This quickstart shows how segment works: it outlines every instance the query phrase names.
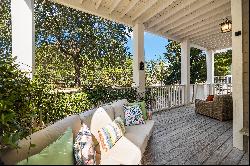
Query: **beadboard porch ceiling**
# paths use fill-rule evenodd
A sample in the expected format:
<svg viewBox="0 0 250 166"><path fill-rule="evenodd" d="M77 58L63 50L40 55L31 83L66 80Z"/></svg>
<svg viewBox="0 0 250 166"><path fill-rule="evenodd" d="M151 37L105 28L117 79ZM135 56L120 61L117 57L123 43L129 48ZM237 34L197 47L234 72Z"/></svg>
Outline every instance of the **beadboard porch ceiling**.
<svg viewBox="0 0 250 166"><path fill-rule="evenodd" d="M145 31L170 39L177 41L181 41L185 39L189 39L192 46L208 49L216 50L231 47L232 43L232 32L221 33L219 24L227 18L231 20L231 0L52 0L55 2L80 10L92 14L100 16L113 21L131 26L133 26L137 23L143 23L145 27Z"/></svg>

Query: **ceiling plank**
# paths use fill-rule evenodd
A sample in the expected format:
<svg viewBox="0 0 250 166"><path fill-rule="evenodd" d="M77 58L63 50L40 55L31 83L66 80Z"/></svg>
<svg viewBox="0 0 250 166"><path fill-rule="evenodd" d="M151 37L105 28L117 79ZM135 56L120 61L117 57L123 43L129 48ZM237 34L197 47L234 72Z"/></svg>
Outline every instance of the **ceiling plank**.
<svg viewBox="0 0 250 166"><path fill-rule="evenodd" d="M96 3L95 9L98 10L98 8L99 8L102 1L103 0L98 0Z"/></svg>
<svg viewBox="0 0 250 166"><path fill-rule="evenodd" d="M156 31L158 31L164 28L168 30L174 29L176 27L183 26L187 23L191 21L200 17L201 16L205 16L215 11L220 11L222 9L228 7L226 6L230 6L230 1L228 0L221 0L217 1L213 1L215 2L205 7L195 11L192 13L185 15L179 19L174 22L170 22L169 24L167 19L166 22L161 24L158 27L157 25Z"/></svg>
<svg viewBox="0 0 250 166"><path fill-rule="evenodd" d="M81 11L98 16L115 22L129 26L133 26L133 24L130 18L128 17L123 17L122 20L119 16L120 13L116 11L115 11L111 14L109 14L109 9L103 6L100 6L98 10L96 10L95 5L96 4L91 1L85 1L83 6L81 3L80 5L79 1L71 0L72 1L66 0L52 0L52 1L78 10Z"/></svg>
<svg viewBox="0 0 250 166"><path fill-rule="evenodd" d="M189 16L189 15L197 10L202 9L207 5L207 7L209 3L210 5L212 0L200 0L198 1L192 5L190 6L188 6L184 8L180 11L173 16L175 17L171 17L166 20L159 25L156 30L158 31L159 30L162 28L180 20Z"/></svg>
<svg viewBox="0 0 250 166"><path fill-rule="evenodd" d="M80 2L82 5L84 1L87 1L85 0L80 0Z"/></svg>
<svg viewBox="0 0 250 166"><path fill-rule="evenodd" d="M214 43L218 41L221 42L228 41L232 39L232 33L222 34L224 33L219 33L217 34L216 34L209 36L201 38L197 40L192 40L192 42L197 43L205 43L203 42L208 43Z"/></svg>
<svg viewBox="0 0 250 166"><path fill-rule="evenodd" d="M172 16L174 17L175 13L176 13L184 8L197 1L198 0L183 0L181 4L176 5L175 7L168 10L167 13L157 19L153 20L152 22L148 24L149 29L150 28L162 22Z"/></svg>
<svg viewBox="0 0 250 166"><path fill-rule="evenodd" d="M132 21L134 21L149 9L154 5L155 5L158 0L150 0L150 2L148 2L146 6L141 10L139 10L139 11L132 19Z"/></svg>
<svg viewBox="0 0 250 166"><path fill-rule="evenodd" d="M224 16L222 17L214 16L214 18L212 19L204 20L201 22L196 23L191 26L188 27L180 31L174 32L177 34L176 37L181 38L186 38L187 36L203 30L207 28L205 27L209 27L216 24L218 26L222 21L223 18L224 20ZM231 20L230 14L226 17L229 18Z"/></svg>
<svg viewBox="0 0 250 166"><path fill-rule="evenodd" d="M208 19L214 17L218 16L216 17L221 17L222 15L227 16L231 13L230 6L230 4L228 7L224 8L223 6L221 7L216 9L216 10L206 14L201 15L194 19L182 25L179 25L177 28L176 26L170 29L165 29L161 31L169 34L173 34L171 35L176 36L177 34L175 32L183 30L188 27L191 26L192 26L197 23L201 23L202 22L210 20Z"/></svg>
<svg viewBox="0 0 250 166"><path fill-rule="evenodd" d="M120 18L123 18L135 5L141 0L133 0L133 1L129 3L128 7L124 10L120 16Z"/></svg>
<svg viewBox="0 0 250 166"><path fill-rule="evenodd" d="M146 13L144 17L140 20L143 24L144 23L151 19L153 17L161 12L167 8L176 1L174 0L158 0L157 3L157 5L150 11Z"/></svg>
<svg viewBox="0 0 250 166"><path fill-rule="evenodd" d="M110 13L109 11L110 15L116 8L120 3L122 0L114 0L114 1L110 9Z"/></svg>

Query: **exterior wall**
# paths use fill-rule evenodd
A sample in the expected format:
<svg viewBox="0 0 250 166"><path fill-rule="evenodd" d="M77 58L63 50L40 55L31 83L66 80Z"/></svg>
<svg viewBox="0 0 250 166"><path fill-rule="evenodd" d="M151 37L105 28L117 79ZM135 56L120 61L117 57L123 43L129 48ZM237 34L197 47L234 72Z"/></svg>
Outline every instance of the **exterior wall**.
<svg viewBox="0 0 250 166"><path fill-rule="evenodd" d="M249 15L248 17L249 11L249 0L242 0L242 11L243 19L242 36L243 44L242 42L243 56L243 126L247 128L248 128L249 124ZM243 145L244 150L248 151L248 138L244 136L243 141L244 139Z"/></svg>

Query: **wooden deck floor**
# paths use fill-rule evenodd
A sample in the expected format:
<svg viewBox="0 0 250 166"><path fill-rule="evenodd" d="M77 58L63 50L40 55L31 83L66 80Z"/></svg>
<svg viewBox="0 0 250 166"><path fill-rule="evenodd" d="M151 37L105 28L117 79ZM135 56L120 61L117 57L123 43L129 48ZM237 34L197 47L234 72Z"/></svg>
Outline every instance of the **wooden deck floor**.
<svg viewBox="0 0 250 166"><path fill-rule="evenodd" d="M195 114L193 105L188 107L184 107L172 109L167 111L163 111L153 114L153 118L155 122L155 126L142 160L142 164L147 165L176 165L174 164L183 165L232 165L248 165L249 161L248 154L233 147L232 142L232 121L221 122L217 120L199 114Z"/></svg>

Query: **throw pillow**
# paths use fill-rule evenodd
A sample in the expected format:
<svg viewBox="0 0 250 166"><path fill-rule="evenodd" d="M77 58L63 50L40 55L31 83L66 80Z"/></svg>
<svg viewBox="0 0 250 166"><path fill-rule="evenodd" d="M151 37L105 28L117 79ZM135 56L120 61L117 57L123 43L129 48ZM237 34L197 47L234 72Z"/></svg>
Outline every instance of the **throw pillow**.
<svg viewBox="0 0 250 166"><path fill-rule="evenodd" d="M128 106L124 105L125 119L125 125L128 126L143 124L145 124L145 121L144 121L142 112L140 106L138 104L134 104L136 105Z"/></svg>
<svg viewBox="0 0 250 166"><path fill-rule="evenodd" d="M65 133L61 136L54 142L45 148L39 153L28 158L28 160L26 159L21 161L16 165L72 165L74 164L73 155L73 135L72 130L73 129L69 128L64 132Z"/></svg>
<svg viewBox="0 0 250 166"><path fill-rule="evenodd" d="M118 140L124 135L125 131L125 127L123 122L121 118L119 117L117 117L113 122L103 127L99 130L98 131L99 137L100 139L100 143L102 147L102 149L106 152L113 147Z"/></svg>
<svg viewBox="0 0 250 166"><path fill-rule="evenodd" d="M143 116L143 119L146 121L148 118L147 114L146 105L145 101L140 101L142 102L136 102L127 104L131 106L132 105L139 104L141 108Z"/></svg>
<svg viewBox="0 0 250 166"><path fill-rule="evenodd" d="M126 130L123 119L121 117L117 117L114 121L118 126L122 132L123 136L125 134ZM118 129L118 131L119 131L119 130Z"/></svg>
<svg viewBox="0 0 250 166"><path fill-rule="evenodd" d="M207 101L213 101L214 95L208 95L206 102Z"/></svg>
<svg viewBox="0 0 250 166"><path fill-rule="evenodd" d="M76 138L75 139L74 148L75 164L78 165L94 165L95 163L95 157L94 144L92 139L92 135L87 125L83 124L81 128L77 134Z"/></svg>

